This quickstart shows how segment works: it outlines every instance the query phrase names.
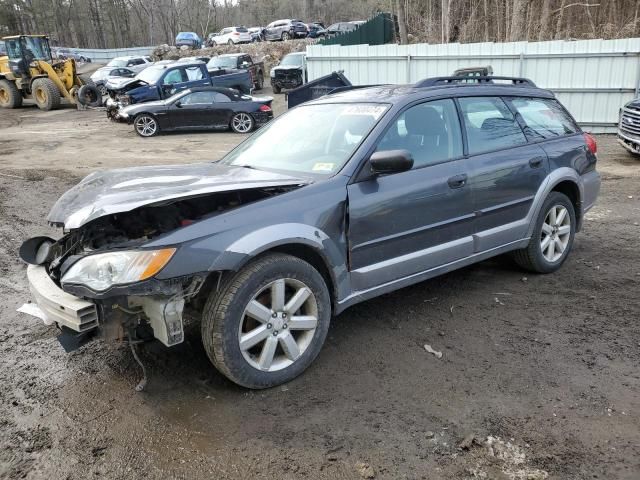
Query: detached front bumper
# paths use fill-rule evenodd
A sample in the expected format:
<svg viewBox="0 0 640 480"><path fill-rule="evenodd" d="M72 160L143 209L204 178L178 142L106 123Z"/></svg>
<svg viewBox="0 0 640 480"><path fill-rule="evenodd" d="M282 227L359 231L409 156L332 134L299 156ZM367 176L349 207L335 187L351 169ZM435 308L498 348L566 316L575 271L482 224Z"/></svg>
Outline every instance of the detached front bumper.
<svg viewBox="0 0 640 480"><path fill-rule="evenodd" d="M27 272L29 285L33 298L45 316L46 321L56 323L60 328L66 327L76 332L84 333L98 327L98 313L96 304L69 294L60 289L51 279L44 266L28 265Z"/></svg>

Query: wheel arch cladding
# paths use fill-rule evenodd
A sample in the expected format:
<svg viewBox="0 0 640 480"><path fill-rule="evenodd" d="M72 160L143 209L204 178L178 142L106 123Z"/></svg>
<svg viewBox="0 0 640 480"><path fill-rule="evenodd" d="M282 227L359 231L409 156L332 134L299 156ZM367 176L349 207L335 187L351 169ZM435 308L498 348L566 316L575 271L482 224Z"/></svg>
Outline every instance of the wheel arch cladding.
<svg viewBox="0 0 640 480"><path fill-rule="evenodd" d="M571 180L564 180L553 186L552 190L566 195L570 200L573 206L576 219L576 231L579 231L582 225L583 218L581 204L581 193L577 183Z"/></svg>
<svg viewBox="0 0 640 480"><path fill-rule="evenodd" d="M286 253L306 261L316 268L326 281L333 303L344 297L348 291L348 274L343 256L339 248L331 238L320 229L307 225L294 223L267 226L252 232L236 240L230 245L217 257L209 268L209 271L237 271L254 258L273 252Z"/></svg>

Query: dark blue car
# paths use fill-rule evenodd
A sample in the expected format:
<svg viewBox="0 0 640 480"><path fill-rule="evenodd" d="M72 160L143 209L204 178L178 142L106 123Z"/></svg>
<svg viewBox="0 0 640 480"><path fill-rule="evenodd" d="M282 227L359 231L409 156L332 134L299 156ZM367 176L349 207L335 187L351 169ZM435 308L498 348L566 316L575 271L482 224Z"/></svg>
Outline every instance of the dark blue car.
<svg viewBox="0 0 640 480"><path fill-rule="evenodd" d="M527 80L475 77L475 83L453 77L426 80L410 86L379 86L342 92L300 105L270 122L216 163L132 168L93 173L57 200L47 221L64 229L60 239L37 237L24 243L20 254L27 263L31 290L41 309L69 335L88 336L99 330L120 339L123 331L131 341L153 336L169 347L184 340L183 313L187 308L201 321L202 343L214 367L233 381L248 388L266 388L288 381L303 372L321 351L332 317L359 302L507 252L521 268L544 275L558 270L567 259L587 212L595 203L600 188L595 140L583 131L550 91L540 89Z"/></svg>
<svg viewBox="0 0 640 480"><path fill-rule="evenodd" d="M193 49L198 49L202 48L203 42L201 38L194 32L181 32L176 36L175 43L176 47L186 46Z"/></svg>

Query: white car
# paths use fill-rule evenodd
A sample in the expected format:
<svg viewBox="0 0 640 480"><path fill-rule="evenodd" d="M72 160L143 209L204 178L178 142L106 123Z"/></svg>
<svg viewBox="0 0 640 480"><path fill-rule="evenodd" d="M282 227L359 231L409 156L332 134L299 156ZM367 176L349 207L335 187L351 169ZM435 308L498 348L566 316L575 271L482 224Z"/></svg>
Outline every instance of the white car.
<svg viewBox="0 0 640 480"><path fill-rule="evenodd" d="M209 46L212 46L224 44L232 44L249 43L252 41L252 37L247 28L243 27L226 27L221 32L209 34L208 41Z"/></svg>
<svg viewBox="0 0 640 480"><path fill-rule="evenodd" d="M148 56L125 56L113 58L105 67L122 68L127 68L137 73L152 65L154 61Z"/></svg>

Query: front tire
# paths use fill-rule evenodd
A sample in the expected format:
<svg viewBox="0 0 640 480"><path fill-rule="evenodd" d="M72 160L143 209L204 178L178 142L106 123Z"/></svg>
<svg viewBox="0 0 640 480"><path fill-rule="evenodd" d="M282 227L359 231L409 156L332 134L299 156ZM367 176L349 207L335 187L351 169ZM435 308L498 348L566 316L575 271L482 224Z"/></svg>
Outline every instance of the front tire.
<svg viewBox="0 0 640 480"><path fill-rule="evenodd" d="M527 270L539 273L552 273L559 269L567 258L572 247L575 235L576 219L574 206L567 196L559 192L552 192L545 201L538 215L533 233L530 242L526 248L513 252L513 257L517 264Z"/></svg>
<svg viewBox="0 0 640 480"><path fill-rule="evenodd" d="M32 82L32 95L38 107L42 110L48 111L56 109L59 107L61 99L59 89L51 79L47 78L38 78Z"/></svg>
<svg viewBox="0 0 640 480"><path fill-rule="evenodd" d="M272 85L272 89L274 94L280 94L281 92L281 87L276 85Z"/></svg>
<svg viewBox="0 0 640 480"><path fill-rule="evenodd" d="M146 114L140 114L134 118L134 128L137 134L142 137L147 138L157 135L160 131L159 125L156 119L152 115Z"/></svg>
<svg viewBox="0 0 640 480"><path fill-rule="evenodd" d="M5 108L12 108L10 109L21 107L23 98L21 94L14 83L10 81L2 79L4 80L0 80L0 107Z"/></svg>
<svg viewBox="0 0 640 480"><path fill-rule="evenodd" d="M234 115L231 120L230 124L230 128L236 133L246 134L254 130L255 126L255 121L251 115L247 113L243 112L239 112Z"/></svg>
<svg viewBox="0 0 640 480"><path fill-rule="evenodd" d="M285 32L283 32L281 37L282 41L287 41L291 38L290 37L289 33Z"/></svg>
<svg viewBox="0 0 640 480"><path fill-rule="evenodd" d="M263 72L259 72L257 76L257 83L255 87L257 90L261 90L263 88L264 84L264 75L261 73Z"/></svg>
<svg viewBox="0 0 640 480"><path fill-rule="evenodd" d="M320 273L308 263L296 257L282 254L269 254L248 264L225 283L221 291L212 292L204 308L202 319L202 337L205 350L213 364L218 370L236 384L253 389L269 388L289 381L301 374L313 361L320 351L327 335L331 316L331 304L328 289Z"/></svg>

